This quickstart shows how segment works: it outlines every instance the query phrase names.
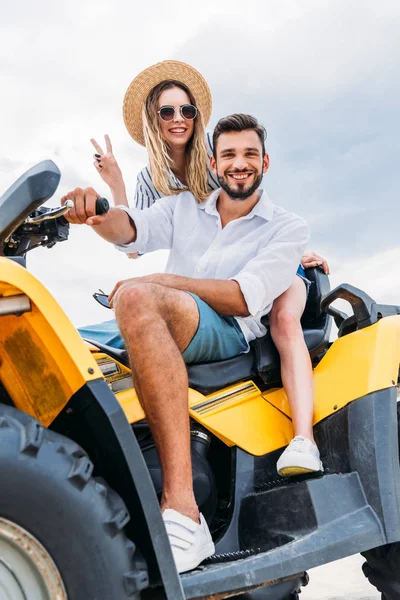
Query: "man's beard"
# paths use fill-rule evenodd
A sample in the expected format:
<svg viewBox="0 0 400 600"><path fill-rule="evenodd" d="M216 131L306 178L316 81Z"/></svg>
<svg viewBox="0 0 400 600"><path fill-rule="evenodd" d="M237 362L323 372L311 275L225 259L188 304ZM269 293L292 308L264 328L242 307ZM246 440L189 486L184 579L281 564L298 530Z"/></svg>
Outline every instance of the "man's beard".
<svg viewBox="0 0 400 600"><path fill-rule="evenodd" d="M251 196L260 186L263 178L263 172L257 176L253 184L246 190L241 191L237 191L231 188L225 177L220 177L217 173L217 178L219 183L221 187L228 195L231 199L236 200L245 200Z"/></svg>

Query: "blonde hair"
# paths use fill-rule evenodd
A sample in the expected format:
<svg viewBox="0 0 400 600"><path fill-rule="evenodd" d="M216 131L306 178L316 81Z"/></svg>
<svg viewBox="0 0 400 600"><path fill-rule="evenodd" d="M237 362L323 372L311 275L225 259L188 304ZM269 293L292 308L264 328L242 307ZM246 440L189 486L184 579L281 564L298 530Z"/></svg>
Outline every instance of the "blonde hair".
<svg viewBox="0 0 400 600"><path fill-rule="evenodd" d="M150 170L154 186L162 196L166 196L176 194L177 188L173 186L170 175L170 170L173 166L173 162L169 154L168 144L163 137L159 126L158 101L162 92L173 87L179 87L188 94L191 103L196 106L195 100L187 86L178 81L166 80L157 85L149 94L143 107L142 111L144 139L149 159ZM199 204L208 197L210 193L208 186L208 157L205 142L205 129L203 119L199 110L194 121L194 132L186 147L186 151L188 155L186 172L187 186L184 190L189 190L195 197Z"/></svg>

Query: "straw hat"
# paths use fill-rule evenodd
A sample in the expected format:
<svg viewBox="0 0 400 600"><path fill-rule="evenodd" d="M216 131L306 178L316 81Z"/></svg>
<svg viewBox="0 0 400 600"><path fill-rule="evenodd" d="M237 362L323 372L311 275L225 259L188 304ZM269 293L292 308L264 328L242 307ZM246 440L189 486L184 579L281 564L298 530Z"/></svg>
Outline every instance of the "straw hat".
<svg viewBox="0 0 400 600"><path fill-rule="evenodd" d="M142 113L142 109L148 95L153 88L163 81L171 79L185 84L189 89L195 100L197 108L201 112L205 126L210 120L212 105L211 92L204 78L196 69L185 63L173 60L167 60L151 66L140 73L131 83L125 95L123 105L123 115L125 124L132 138L144 147L145 144L143 132Z"/></svg>

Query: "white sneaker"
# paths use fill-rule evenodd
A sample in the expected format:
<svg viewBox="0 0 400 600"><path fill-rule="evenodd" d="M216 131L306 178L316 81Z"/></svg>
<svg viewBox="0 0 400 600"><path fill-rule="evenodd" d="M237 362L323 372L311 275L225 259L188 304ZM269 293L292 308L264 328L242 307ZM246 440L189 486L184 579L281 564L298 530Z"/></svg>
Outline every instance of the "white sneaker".
<svg viewBox="0 0 400 600"><path fill-rule="evenodd" d="M280 475L285 477L299 475L307 473L323 471L323 466L320 458L320 454L317 446L307 438L300 436L296 436L284 451L277 462L277 470Z"/></svg>
<svg viewBox="0 0 400 600"><path fill-rule="evenodd" d="M171 546L176 566L179 573L189 571L197 567L201 562L215 553L215 547L207 524L202 514L200 514L200 523L197 523L190 518L172 509L165 509L162 515Z"/></svg>

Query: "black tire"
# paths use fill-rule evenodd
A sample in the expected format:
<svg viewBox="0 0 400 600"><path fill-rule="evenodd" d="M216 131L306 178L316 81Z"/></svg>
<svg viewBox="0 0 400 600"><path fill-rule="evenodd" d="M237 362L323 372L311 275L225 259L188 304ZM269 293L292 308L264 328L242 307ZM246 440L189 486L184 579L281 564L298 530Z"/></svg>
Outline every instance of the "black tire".
<svg viewBox="0 0 400 600"><path fill-rule="evenodd" d="M371 584L375 586L382 595L382 600L400 600L400 543L393 543L362 553L367 561L362 567L365 575Z"/></svg>
<svg viewBox="0 0 400 600"><path fill-rule="evenodd" d="M129 515L121 498L103 482L92 478L93 465L84 451L74 442L41 426L36 420L13 408L0 404L0 471L1 477L0 516L24 528L44 546L60 572L69 600L140 600L140 590L148 586L147 570L143 562L139 563L134 559L135 546L124 534L124 527L129 520Z"/></svg>
<svg viewBox="0 0 400 600"><path fill-rule="evenodd" d="M382 600L400 600L400 541L370 550L362 554L367 561L362 568L365 575L371 584L375 586L382 595ZM398 431L399 439L399 457L400 455L400 402L397 406Z"/></svg>

